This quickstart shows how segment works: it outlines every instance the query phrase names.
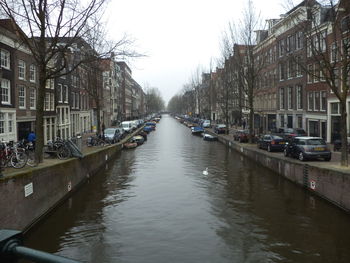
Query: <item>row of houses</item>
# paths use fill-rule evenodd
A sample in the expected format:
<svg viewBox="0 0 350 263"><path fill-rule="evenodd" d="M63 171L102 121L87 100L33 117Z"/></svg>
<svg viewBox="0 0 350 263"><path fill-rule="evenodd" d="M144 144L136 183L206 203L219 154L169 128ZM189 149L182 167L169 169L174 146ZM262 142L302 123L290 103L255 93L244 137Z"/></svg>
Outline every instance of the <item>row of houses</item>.
<svg viewBox="0 0 350 263"><path fill-rule="evenodd" d="M268 132L281 128L302 128L311 136L319 136L325 138L329 143L339 136L341 127L340 122L340 110L339 101L330 86L334 85L341 90L349 87L349 68L344 65L350 65L348 57L350 53L350 2L341 0L337 6L323 6L316 1L305 0L278 19L271 19L267 21L268 26L267 30L257 30L256 45L234 45L232 55L226 59L223 67L217 69L213 72L202 74L201 90L208 90L202 94L208 94L197 101L196 114L215 120L225 120L225 100L230 99L229 110L229 118L231 124L246 122L250 114L249 96L252 97L254 108L254 130L258 133ZM254 73L247 77L242 77L249 71L248 66L254 64ZM249 94L249 81L254 81L252 94ZM350 96L346 105L348 113L350 109ZM350 114L348 114L347 124L349 131L350 119ZM248 52L252 52L252 60Z"/></svg>
<svg viewBox="0 0 350 263"><path fill-rule="evenodd" d="M145 94L141 86L133 79L131 70L125 61L117 61L113 54L109 58L99 59L97 67L82 65L69 74L47 81L45 90L44 113L44 141L52 140L58 137L65 139L88 132L96 132L97 116L99 116L101 125L105 127L114 126L124 120L140 118L146 114ZM28 133L35 130L37 100L39 81L38 68L29 49L19 41L10 19L0 19L0 26L0 105L0 141L17 141L27 137ZM82 40L74 44L74 56L77 56L86 44ZM98 115L94 95L99 96L100 111ZM63 43L67 40L63 38L59 40ZM93 75L88 73L93 71Z"/></svg>

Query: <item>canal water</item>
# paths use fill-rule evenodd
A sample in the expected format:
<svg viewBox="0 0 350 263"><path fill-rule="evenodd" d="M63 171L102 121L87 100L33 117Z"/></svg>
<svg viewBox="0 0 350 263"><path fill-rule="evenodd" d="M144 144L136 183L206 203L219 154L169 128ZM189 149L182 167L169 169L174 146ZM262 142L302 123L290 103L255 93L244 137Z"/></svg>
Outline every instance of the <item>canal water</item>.
<svg viewBox="0 0 350 263"><path fill-rule="evenodd" d="M231 262L350 262L350 216L341 210L266 169L245 158L218 142L207 142L196 136L191 135L190 130L169 116L165 114L154 132L149 135L146 143L135 149L123 151L99 173L27 235L25 245L85 262L112 263L119 262ZM208 167L208 176L202 173Z"/></svg>

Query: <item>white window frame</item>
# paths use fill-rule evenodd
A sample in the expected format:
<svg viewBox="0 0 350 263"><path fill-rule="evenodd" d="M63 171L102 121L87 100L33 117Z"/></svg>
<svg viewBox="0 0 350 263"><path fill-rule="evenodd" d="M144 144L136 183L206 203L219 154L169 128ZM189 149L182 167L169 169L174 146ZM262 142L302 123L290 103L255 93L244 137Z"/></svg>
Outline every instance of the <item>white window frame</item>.
<svg viewBox="0 0 350 263"><path fill-rule="evenodd" d="M10 56L11 58L10 52L4 49L0 49L0 63L1 67L6 69L10 69Z"/></svg>
<svg viewBox="0 0 350 263"><path fill-rule="evenodd" d="M11 105L11 84L10 80L2 78L1 81L0 99L1 103L4 105ZM7 101L6 99L5 97L7 97ZM6 90L6 95L5 93Z"/></svg>
<svg viewBox="0 0 350 263"><path fill-rule="evenodd" d="M314 93L312 92L308 92L307 96L308 100L307 98L308 104L308 109L309 111L313 111L314 107L314 106L310 104L310 98L313 104L314 100ZM311 99L310 97L311 95Z"/></svg>
<svg viewBox="0 0 350 263"><path fill-rule="evenodd" d="M35 110L36 108L36 89L34 88L30 88L29 100L30 104L29 102L30 106L30 109Z"/></svg>
<svg viewBox="0 0 350 263"><path fill-rule="evenodd" d="M321 91L320 94L321 92L320 97L320 111L321 111L325 112L327 108L327 91ZM324 95L325 93L325 105L322 104L323 93Z"/></svg>
<svg viewBox="0 0 350 263"><path fill-rule="evenodd" d="M284 109L285 105L284 104L284 88L280 88L280 109Z"/></svg>
<svg viewBox="0 0 350 263"><path fill-rule="evenodd" d="M46 92L45 95L44 106L44 110L46 111L50 111L50 92Z"/></svg>
<svg viewBox="0 0 350 263"><path fill-rule="evenodd" d="M32 65L31 63L29 73L30 82L35 83L36 81L36 67L33 63Z"/></svg>
<svg viewBox="0 0 350 263"><path fill-rule="evenodd" d="M25 86L21 85L18 85L18 105L19 109L25 109L26 107L26 90Z"/></svg>
<svg viewBox="0 0 350 263"><path fill-rule="evenodd" d="M313 64L309 64L307 67L307 83L312 83L313 79L314 66Z"/></svg>
<svg viewBox="0 0 350 263"><path fill-rule="evenodd" d="M68 90L69 90L67 85L64 85L65 95L64 102L67 103L68 103L69 99L68 101L68 94L69 94Z"/></svg>
<svg viewBox="0 0 350 263"><path fill-rule="evenodd" d="M288 87L288 104L287 106L289 110L293 108L292 105L293 107L292 103L293 91L293 87Z"/></svg>
<svg viewBox="0 0 350 263"><path fill-rule="evenodd" d="M320 93L319 91L315 91L313 95L313 102L314 100L313 105L314 103L313 107L314 111L319 111L321 106L320 103ZM319 103L318 107L319 106L318 110L316 106L317 101L317 99ZM316 98L316 94L318 94L318 99Z"/></svg>
<svg viewBox="0 0 350 263"><path fill-rule="evenodd" d="M55 94L51 92L50 95L50 104L49 102L50 106L50 110L53 111L55 110L55 104L54 103L55 99L54 98Z"/></svg>
<svg viewBox="0 0 350 263"><path fill-rule="evenodd" d="M23 80L27 79L26 78L26 65L25 61L21 60L18 60L18 79Z"/></svg>
<svg viewBox="0 0 350 263"><path fill-rule="evenodd" d="M296 107L297 105L297 110L301 110L302 108L302 87L301 85L297 85L296 88L296 94L297 92L296 97L297 104Z"/></svg>

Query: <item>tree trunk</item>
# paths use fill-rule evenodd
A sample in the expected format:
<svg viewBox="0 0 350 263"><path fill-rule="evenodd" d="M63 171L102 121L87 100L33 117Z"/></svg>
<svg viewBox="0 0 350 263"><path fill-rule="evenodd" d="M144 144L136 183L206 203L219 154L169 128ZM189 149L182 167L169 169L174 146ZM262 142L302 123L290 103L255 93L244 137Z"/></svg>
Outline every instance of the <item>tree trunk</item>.
<svg viewBox="0 0 350 263"><path fill-rule="evenodd" d="M46 69L43 67L40 68L39 81L38 95L37 102L35 130L36 135L35 154L35 159L37 163L39 163L43 162L43 157L44 135L44 128L43 124L44 114L45 89L46 83Z"/></svg>
<svg viewBox="0 0 350 263"><path fill-rule="evenodd" d="M347 132L347 119L346 104L346 100L342 101L344 102L340 101L341 125L341 145L342 143L341 152L341 165L344 166L348 166L348 151Z"/></svg>

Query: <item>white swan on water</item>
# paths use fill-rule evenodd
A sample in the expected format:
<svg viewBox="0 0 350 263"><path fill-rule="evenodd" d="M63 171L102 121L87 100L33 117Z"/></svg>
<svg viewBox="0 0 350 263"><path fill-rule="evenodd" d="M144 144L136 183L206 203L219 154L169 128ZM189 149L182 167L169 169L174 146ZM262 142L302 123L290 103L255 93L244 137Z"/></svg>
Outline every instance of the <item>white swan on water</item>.
<svg viewBox="0 0 350 263"><path fill-rule="evenodd" d="M203 171L203 175L208 175L208 167Z"/></svg>

